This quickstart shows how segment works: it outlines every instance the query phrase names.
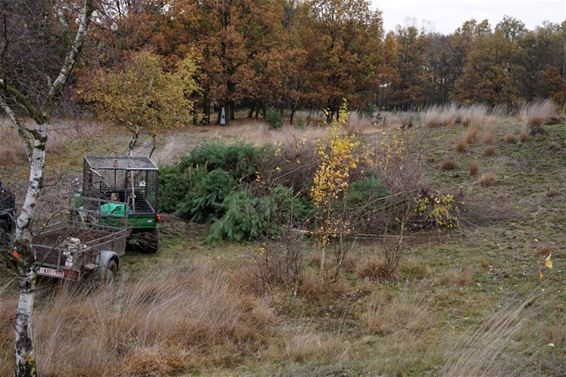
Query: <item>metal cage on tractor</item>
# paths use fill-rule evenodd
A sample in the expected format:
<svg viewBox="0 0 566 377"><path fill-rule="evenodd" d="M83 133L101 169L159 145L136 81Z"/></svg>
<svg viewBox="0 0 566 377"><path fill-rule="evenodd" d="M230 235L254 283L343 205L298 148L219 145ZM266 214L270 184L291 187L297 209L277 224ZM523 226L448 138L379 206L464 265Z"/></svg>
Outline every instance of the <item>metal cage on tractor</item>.
<svg viewBox="0 0 566 377"><path fill-rule="evenodd" d="M136 245L145 251L156 252L158 247L158 229L159 216L157 212L158 201L159 171L158 167L147 157L104 157L86 156L84 162L82 192L77 206L89 207L95 205L99 210L99 217L98 221L106 225L119 226L125 222L132 231L128 243Z"/></svg>

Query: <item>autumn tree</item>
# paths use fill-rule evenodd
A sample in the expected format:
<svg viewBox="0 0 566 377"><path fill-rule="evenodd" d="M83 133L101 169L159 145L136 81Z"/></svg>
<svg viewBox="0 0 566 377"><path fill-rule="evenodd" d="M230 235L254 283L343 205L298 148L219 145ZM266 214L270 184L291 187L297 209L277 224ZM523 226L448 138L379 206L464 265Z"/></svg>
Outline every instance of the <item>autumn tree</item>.
<svg viewBox="0 0 566 377"><path fill-rule="evenodd" d="M18 133L28 155L29 177L26 195L16 220L14 239L8 250L2 250L2 255L7 256L17 275L19 298L15 321L15 376L37 376L36 362L33 347L32 318L36 278L31 228L35 217L39 194L42 188L47 143L52 114L56 110L60 96L77 62L85 40L93 9L92 0L84 0L81 9L76 9L73 2L32 1L21 0L12 2L2 1L0 36L0 107L7 116Z"/></svg>
<svg viewBox="0 0 566 377"><path fill-rule="evenodd" d="M395 34L398 51L397 62L397 68L400 79L391 86L389 97L389 104L395 107L406 109L411 107L425 104L429 90L430 81L428 75L428 63L426 54L430 47L430 39L424 33L413 26L404 28L398 27Z"/></svg>
<svg viewBox="0 0 566 377"><path fill-rule="evenodd" d="M114 125L126 128L132 136L127 148L130 155L137 144L141 132L147 132L153 140L153 146L149 156L154 152L156 138L159 132L168 128L181 127L193 121L197 117L194 104L194 96L200 92L194 78L196 67L191 57L187 57L178 63L175 72L165 72L159 57L148 51L143 51L133 55L122 68L104 71L97 74L84 94L85 98L93 103L98 114L102 120Z"/></svg>
<svg viewBox="0 0 566 377"><path fill-rule="evenodd" d="M514 103L518 97L518 91L514 84L512 68L510 59L513 55L513 45L503 30L496 30L495 33L478 37L474 50L470 54L461 76L456 80L454 93L456 99L463 103L485 103L490 105Z"/></svg>

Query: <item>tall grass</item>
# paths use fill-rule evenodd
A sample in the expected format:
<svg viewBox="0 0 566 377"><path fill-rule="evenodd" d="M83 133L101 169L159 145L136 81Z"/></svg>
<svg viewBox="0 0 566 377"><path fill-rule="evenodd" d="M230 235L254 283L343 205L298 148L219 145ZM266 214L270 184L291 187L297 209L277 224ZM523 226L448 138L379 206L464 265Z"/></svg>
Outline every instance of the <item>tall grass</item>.
<svg viewBox="0 0 566 377"><path fill-rule="evenodd" d="M471 127L478 128L494 121L494 119L507 116L507 112L502 108L495 108L491 110L486 106L482 104L477 104L466 106L459 106L454 103L444 105L434 105L424 110L421 114L421 124L429 128L444 127L449 127L456 124L460 124L466 127Z"/></svg>
<svg viewBox="0 0 566 377"><path fill-rule="evenodd" d="M527 341L527 345L521 350L517 341L521 331L537 314L540 308L541 292L537 290L522 299L510 302L489 318L473 331L464 334L456 347L452 348L445 364L441 371L440 376L445 377L499 377L540 376L539 372L534 372L524 369L527 363L535 360L536 351L541 349L543 345Z"/></svg>
<svg viewBox="0 0 566 377"><path fill-rule="evenodd" d="M525 104L521 110L521 119L523 123L523 131L529 130L532 132L533 130L542 127L546 123L558 117L559 115L558 107L551 99L546 99L532 102Z"/></svg>
<svg viewBox="0 0 566 377"><path fill-rule="evenodd" d="M255 353L264 339L271 336L273 316L270 308L260 299L242 294L231 287L228 274L224 271L217 271L206 265L184 267L171 267L135 280L124 277L112 287L104 287L90 294L68 287L57 288L37 310L34 316L35 344L39 369L44 376L167 376L195 366L232 364L247 353ZM5 314L14 310L14 298L2 302L2 349L11 349L12 329L5 323L11 323ZM11 365L8 355L2 353L1 365ZM9 367L3 367L2 375L10 375Z"/></svg>

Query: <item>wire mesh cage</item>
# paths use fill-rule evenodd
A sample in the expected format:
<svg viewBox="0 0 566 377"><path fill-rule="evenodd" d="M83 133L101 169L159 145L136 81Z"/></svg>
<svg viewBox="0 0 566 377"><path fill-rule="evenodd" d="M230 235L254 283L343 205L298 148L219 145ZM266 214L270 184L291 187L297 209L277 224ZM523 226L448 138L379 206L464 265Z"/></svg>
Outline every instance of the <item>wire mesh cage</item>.
<svg viewBox="0 0 566 377"><path fill-rule="evenodd" d="M129 213L146 214L155 213L157 208L158 188L158 179L159 171L156 165L147 157L99 157L89 156L84 159L83 196L118 202L126 203Z"/></svg>

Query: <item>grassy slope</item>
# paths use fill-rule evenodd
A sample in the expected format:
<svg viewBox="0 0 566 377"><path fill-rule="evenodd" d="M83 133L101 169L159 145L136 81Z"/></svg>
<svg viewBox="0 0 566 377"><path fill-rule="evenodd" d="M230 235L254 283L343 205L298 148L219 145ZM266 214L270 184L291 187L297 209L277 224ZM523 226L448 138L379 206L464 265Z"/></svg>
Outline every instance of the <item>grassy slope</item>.
<svg viewBox="0 0 566 377"><path fill-rule="evenodd" d="M427 130L427 147L436 160L427 164L427 178L434 186L448 192L464 191L467 210L464 215L472 224L449 234L429 234L411 241L397 281L389 284L375 284L356 279L354 266L345 272L345 288L340 294L319 300L291 296L281 291L273 299L279 319L277 336L268 340L262 353L240 355L236 364L205 368L187 375L344 376L417 376L436 375L447 350L453 348L463 333L481 323L486 316L497 311L500 305L514 297L531 291L539 285L538 272L544 257L537 256L537 250L551 242L556 243L555 266L543 284L553 293L545 301L542 317L518 335L518 342L541 345L545 350L534 358L545 376L558 375L565 345L564 325L566 296L560 286L564 286L564 246L566 239L566 191L560 184L566 181L566 125L548 126L548 134L521 144L507 144L502 140L507 128L496 128L496 156L482 157L483 146L479 141L462 154L452 151L463 130L459 128ZM234 269L246 261L258 246L253 244L209 246L203 243L203 229L187 229L172 220L164 223L177 228L164 234L162 251L156 256L127 255L123 270L141 274L180 260L197 258L210 259ZM115 140L102 137L95 142L76 140L51 159L50 173L63 171L73 175L81 169L80 158L83 154L104 152L120 144ZM476 158L480 164L480 174L489 170L496 171L499 181L494 187L482 188L476 178L468 177L467 162ZM369 302L387 303L374 319L383 322L381 326L368 327L367 307ZM375 245L360 242L353 255L353 264L374 253ZM453 155L460 168L447 172L440 170L441 161L448 154ZM546 197L549 188L558 189L558 195ZM524 353L516 355L518 363L526 360ZM317 258L312 250L306 260ZM395 303L397 310L387 312ZM494 222L486 218L500 218ZM545 347L553 342L556 347Z"/></svg>
<svg viewBox="0 0 566 377"><path fill-rule="evenodd" d="M436 162L428 162L427 179L445 192L465 192L465 207L471 209L463 215L472 223L456 232L434 236L412 244L407 258L402 265L398 282L387 285L374 285L369 288L370 293L360 298L338 298L333 302L313 304L299 298L287 298L282 315L292 326L299 326L304 335L302 339L289 339L278 357L259 356L257 361L250 360L238 369L214 369L203 371L202 375L342 375L395 375L412 376L435 375L446 350L454 345L465 331L475 327L509 300L529 293L539 285L538 273L543 259L536 252L549 243L563 245L566 237L566 194L560 184L566 181L566 126L549 126L547 135L519 144L507 144L502 140L508 128L496 129L496 156L482 157L484 145L479 141L462 154L451 151L463 131L457 128L429 130L427 141L431 155L436 155ZM545 302L542 326L529 328L518 338L529 344L545 345L554 342L557 347L545 349L543 356L534 357L545 374L556 376L561 367L559 360L564 356L564 291L556 288L564 284L564 250L559 246L555 254L555 268L543 283L553 291ZM415 330L388 329L377 335L366 329L364 313L368 301L375 297L409 297L431 314L422 327ZM230 245L224 248L216 249L195 243L191 254L209 255L214 258L235 259L246 250L246 246ZM480 172L493 171L498 175L498 184L488 188L480 187L477 177L470 177L466 167L471 158L480 162ZM164 254L184 252L184 239L168 239ZM440 170L441 160L447 155L453 155L459 167L450 173ZM373 245L365 244L357 249L355 259L373 254ZM368 288L349 273L351 290ZM545 196L550 188L560 190L556 196ZM517 354L515 362L525 362L523 354Z"/></svg>

